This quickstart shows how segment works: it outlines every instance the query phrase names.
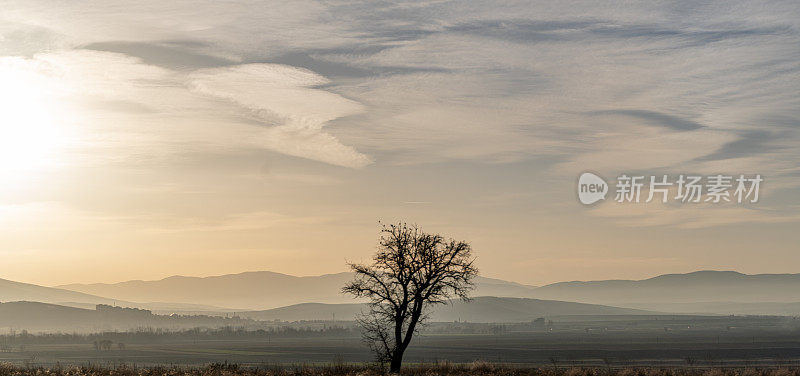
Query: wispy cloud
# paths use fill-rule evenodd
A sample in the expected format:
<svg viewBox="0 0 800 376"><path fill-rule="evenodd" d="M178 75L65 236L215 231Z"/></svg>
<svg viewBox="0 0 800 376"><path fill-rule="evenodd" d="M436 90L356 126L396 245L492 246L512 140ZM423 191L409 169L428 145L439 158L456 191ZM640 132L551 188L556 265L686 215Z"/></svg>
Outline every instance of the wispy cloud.
<svg viewBox="0 0 800 376"><path fill-rule="evenodd" d="M255 230L271 219L246 213L280 213L277 222L312 210L347 218L369 234L376 218L392 213L421 217L430 223L476 221L475 227L504 233L520 218L533 221L532 206L540 213L567 213L558 228L570 227L579 217L571 191L575 176L588 168L608 178L622 172L763 174L766 178L763 200L757 208L669 208L626 211L608 204L591 213L617 226L649 224L673 228L712 228L747 223L797 223L800 131L800 10L793 2L769 1L758 3L717 1L654 4L593 1L570 5L549 1L421 1L396 2L299 0L290 2L226 1L53 2L44 0L4 1L0 24L0 69L21 70L49 83L41 95L69 110L55 117L71 136L69 146L59 150L61 169L27 183L4 189L3 202L56 202L85 214L151 217L158 224L169 212L188 221L227 218L238 228ZM530 231L514 232L520 250L529 246ZM458 200L458 213L441 213L434 208ZM272 163L281 171L266 178L256 171ZM487 240L487 248L508 249L504 240ZM416 196L437 205L405 205ZM474 197L499 197L503 200L481 200Z"/></svg>
<svg viewBox="0 0 800 376"><path fill-rule="evenodd" d="M258 118L277 125L267 130L260 141L265 147L290 155L307 158L342 166L358 168L371 163L370 158L351 147L345 146L333 136L321 131L328 121L363 112L363 107L359 104L340 96L314 87L328 83L327 79L310 71L283 65L271 64L249 64L233 67L202 70L192 73L189 77L190 86L198 92L232 101L255 113Z"/></svg>
<svg viewBox="0 0 800 376"><path fill-rule="evenodd" d="M694 121L677 116L665 114L660 112L638 109L640 110L614 110L596 111L589 114L594 115L620 115L627 116L642 120L646 123L651 124L673 130L680 131L690 131L700 129L704 126Z"/></svg>

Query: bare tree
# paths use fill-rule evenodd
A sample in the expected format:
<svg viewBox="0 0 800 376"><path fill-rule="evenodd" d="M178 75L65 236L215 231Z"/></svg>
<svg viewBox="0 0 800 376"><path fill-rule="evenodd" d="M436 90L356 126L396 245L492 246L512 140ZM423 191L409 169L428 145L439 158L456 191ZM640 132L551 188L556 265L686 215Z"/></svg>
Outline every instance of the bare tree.
<svg viewBox="0 0 800 376"><path fill-rule="evenodd" d="M390 363L390 372L400 371L403 355L419 325L426 320L430 306L447 302L451 298L469 299L468 294L474 286L472 280L477 274L469 243L461 241L445 240L441 235L425 233L415 225L400 223L382 227L379 247L371 265L349 264L356 277L343 288L343 292L369 299L369 311L362 314L358 320L364 332L364 337L381 363Z"/></svg>

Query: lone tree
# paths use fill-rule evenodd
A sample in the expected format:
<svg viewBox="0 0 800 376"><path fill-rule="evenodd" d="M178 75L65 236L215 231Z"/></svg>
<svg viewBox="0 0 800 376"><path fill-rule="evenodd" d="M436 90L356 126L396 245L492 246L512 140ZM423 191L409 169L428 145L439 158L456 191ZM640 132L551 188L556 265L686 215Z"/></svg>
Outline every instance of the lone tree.
<svg viewBox="0 0 800 376"><path fill-rule="evenodd" d="M371 265L349 264L356 277L343 288L343 292L369 299L369 310L358 317L358 321L364 332L364 338L375 353L378 361L390 364L390 372L398 372L401 367L403 355L419 325L425 321L432 305L446 303L451 297L469 301L468 294L473 287L472 280L477 274L469 243L447 239L437 234L425 233L415 225L399 223L382 227L378 250Z"/></svg>

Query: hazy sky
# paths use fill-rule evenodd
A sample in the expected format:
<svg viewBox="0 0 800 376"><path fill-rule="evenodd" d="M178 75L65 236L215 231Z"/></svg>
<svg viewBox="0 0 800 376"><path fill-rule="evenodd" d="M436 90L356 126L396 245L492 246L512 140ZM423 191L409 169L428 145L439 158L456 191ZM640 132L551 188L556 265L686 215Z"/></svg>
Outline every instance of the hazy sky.
<svg viewBox="0 0 800 376"><path fill-rule="evenodd" d="M0 278L50 285L160 278L175 274L202 276L256 270L308 275L345 271L345 261L365 260L375 248L379 221L405 220L473 243L482 275L535 284L578 279L633 278L701 269L733 269L745 272L800 272L800 13L797 0L757 2L724 1L646 2L461 1L403 2L349 1L75 1L1 0L0 25ZM606 201L587 209L577 202L574 188L578 174L588 169L611 179L621 174L760 174L765 177L757 204L621 204Z"/></svg>

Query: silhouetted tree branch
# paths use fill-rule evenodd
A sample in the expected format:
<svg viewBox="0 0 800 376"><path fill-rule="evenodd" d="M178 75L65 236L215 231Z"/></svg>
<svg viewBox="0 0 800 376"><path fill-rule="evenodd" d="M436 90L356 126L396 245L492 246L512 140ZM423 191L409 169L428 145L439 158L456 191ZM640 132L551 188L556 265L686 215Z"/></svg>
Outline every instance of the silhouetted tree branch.
<svg viewBox="0 0 800 376"><path fill-rule="evenodd" d="M414 334L425 320L430 306L447 302L451 298L469 299L469 293L473 287L472 279L477 275L469 244L462 241L446 240L440 235L425 233L415 225L399 223L382 226L379 248L370 265L348 264L355 273L355 278L343 288L343 292L369 299L369 310L361 315L358 320L364 332L364 338L375 353L378 361L390 363L390 371L397 372L401 367L403 355Z"/></svg>

